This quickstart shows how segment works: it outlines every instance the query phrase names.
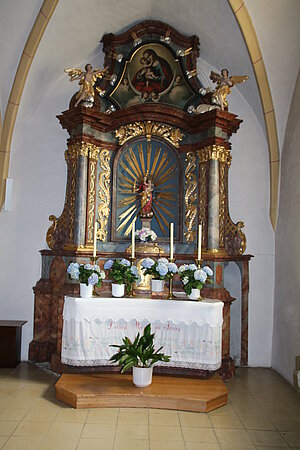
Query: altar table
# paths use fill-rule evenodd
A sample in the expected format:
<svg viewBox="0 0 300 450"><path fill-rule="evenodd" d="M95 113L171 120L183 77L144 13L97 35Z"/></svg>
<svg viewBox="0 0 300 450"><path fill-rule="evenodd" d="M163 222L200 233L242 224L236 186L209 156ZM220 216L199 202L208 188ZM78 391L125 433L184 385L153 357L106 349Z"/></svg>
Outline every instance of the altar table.
<svg viewBox="0 0 300 450"><path fill-rule="evenodd" d="M223 302L217 300L207 299L201 302L182 300L163 300L135 298L96 298L86 299L66 296L64 305L63 318L63 328L61 358L62 363L74 366L100 366L109 364L109 358L118 350L110 346L113 344L120 345L125 335L133 340L138 332L143 333L143 328L150 322L152 332L155 332L155 349L163 345L163 352L172 357L169 363L159 362L158 365L215 371L221 366L222 350L222 318Z"/></svg>

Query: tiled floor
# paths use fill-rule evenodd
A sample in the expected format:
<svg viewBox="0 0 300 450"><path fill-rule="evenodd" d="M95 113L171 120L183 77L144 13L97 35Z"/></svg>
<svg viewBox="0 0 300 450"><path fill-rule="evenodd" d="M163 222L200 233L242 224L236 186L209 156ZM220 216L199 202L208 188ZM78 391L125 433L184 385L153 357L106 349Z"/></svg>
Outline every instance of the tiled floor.
<svg viewBox="0 0 300 450"><path fill-rule="evenodd" d="M176 411L137 409L103 409L75 410L55 400L54 384L58 380L55 376L27 363L22 363L17 369L11 370L0 369L0 448L7 450L33 450L38 449L61 450L92 450L96 449L111 450L179 450L214 449L244 450L248 449L275 450L290 448L300 448L300 397L286 381L270 369L239 369L235 380L227 382L230 394L229 404L208 414Z"/></svg>

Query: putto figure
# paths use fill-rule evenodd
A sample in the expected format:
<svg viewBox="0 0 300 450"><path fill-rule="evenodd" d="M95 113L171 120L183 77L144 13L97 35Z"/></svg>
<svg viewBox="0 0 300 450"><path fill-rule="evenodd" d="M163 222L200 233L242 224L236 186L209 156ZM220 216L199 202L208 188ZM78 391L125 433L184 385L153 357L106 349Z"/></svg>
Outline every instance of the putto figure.
<svg viewBox="0 0 300 450"><path fill-rule="evenodd" d="M79 68L71 68L63 70L69 75L71 81L79 80L80 90L76 96L76 100L75 107L77 107L79 103L84 100L91 104L85 106L92 106L94 102L94 95L95 97L94 87L93 87L97 79L102 79L107 72L107 68L101 69L93 69L90 63L85 66L85 73Z"/></svg>
<svg viewBox="0 0 300 450"><path fill-rule="evenodd" d="M220 106L222 110L228 110L228 103L226 99L227 95L231 93L231 88L235 85L240 83L244 83L248 78L248 76L233 76L229 77L229 71L226 69L222 69L220 74L212 71L210 75L210 79L215 83L217 83L217 87L212 94L212 103L216 104Z"/></svg>

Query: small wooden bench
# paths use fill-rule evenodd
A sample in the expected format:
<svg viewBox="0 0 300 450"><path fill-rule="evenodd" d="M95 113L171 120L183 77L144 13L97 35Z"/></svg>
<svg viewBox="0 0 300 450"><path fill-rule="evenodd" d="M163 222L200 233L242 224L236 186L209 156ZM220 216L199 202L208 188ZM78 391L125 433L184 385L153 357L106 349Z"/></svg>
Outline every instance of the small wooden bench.
<svg viewBox="0 0 300 450"><path fill-rule="evenodd" d="M27 323L27 321L9 320L0 320L0 368L13 368L17 366L20 362L21 350L21 346L22 326Z"/></svg>

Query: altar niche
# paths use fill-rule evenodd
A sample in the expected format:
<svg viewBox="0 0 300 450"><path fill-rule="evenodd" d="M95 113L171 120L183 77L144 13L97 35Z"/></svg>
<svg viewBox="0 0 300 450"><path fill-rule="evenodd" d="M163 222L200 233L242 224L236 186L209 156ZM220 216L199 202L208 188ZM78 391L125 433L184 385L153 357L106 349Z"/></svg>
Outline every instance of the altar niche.
<svg viewBox="0 0 300 450"><path fill-rule="evenodd" d="M113 240L118 242L131 239L132 221L136 217L136 229L140 229L145 225L156 233L160 242L169 242L169 224L173 221L175 229L175 240L181 241L182 237L181 219L182 215L182 203L177 200L182 198L182 162L177 150L162 140L156 138L148 139L144 138L135 139L121 147L116 156L113 165L113 190L116 194L113 198L111 235Z"/></svg>
<svg viewBox="0 0 300 450"><path fill-rule="evenodd" d="M248 360L248 304L249 276L248 265L251 255L245 255L246 237L242 230L245 223L232 221L229 211L228 179L231 162L231 135L237 132L242 121L234 114L228 111L228 101L218 102L221 87L226 86L226 96L235 83L227 73L212 75L218 86L213 92L202 85L197 76L197 59L199 55L199 39L195 36L185 36L166 23L151 20L139 23L118 35L108 34L102 37L104 56L104 69L94 69L88 65L85 70L77 68L67 69L68 76L80 78L79 92L75 92L67 109L57 117L69 134L65 156L67 167L67 179L64 209L60 217L50 216L51 225L47 233L48 250L42 250L42 275L35 288L34 337L29 350L29 359L39 361L51 361L52 368L59 372L69 370L60 360L64 295L77 295L80 287L67 281L66 269L71 261L89 262L92 255L95 226L97 222L97 260L101 267L108 258L124 257L130 244L130 235L133 219L137 218L137 228L146 224L158 234L158 252L163 256L169 257L168 237L170 221L175 224L175 248L174 257L178 265L196 260L198 224L202 223L202 259L214 270L213 285L202 290L203 297L221 299L224 303L223 346L223 363L221 371L225 379L234 375L234 368L230 347L230 304L235 300L224 286L224 269L229 260L237 264L241 274L241 363L245 365ZM105 280L101 290L110 292L110 284ZM137 257L147 256L147 247Z"/></svg>

